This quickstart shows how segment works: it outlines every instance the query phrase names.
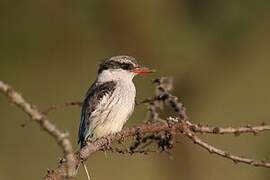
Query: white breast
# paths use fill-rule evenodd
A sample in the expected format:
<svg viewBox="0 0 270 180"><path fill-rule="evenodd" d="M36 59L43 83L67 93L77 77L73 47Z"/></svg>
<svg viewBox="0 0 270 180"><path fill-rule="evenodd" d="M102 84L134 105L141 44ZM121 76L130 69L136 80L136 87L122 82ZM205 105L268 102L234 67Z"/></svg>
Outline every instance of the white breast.
<svg viewBox="0 0 270 180"><path fill-rule="evenodd" d="M105 105L103 102L104 108L104 112L100 114L101 116L100 122L98 126L94 129L94 134L95 138L97 138L116 133L122 130L122 128L133 112L135 103L136 90L132 80L120 79L119 79L115 82L117 82L116 88L114 92L110 98Z"/></svg>

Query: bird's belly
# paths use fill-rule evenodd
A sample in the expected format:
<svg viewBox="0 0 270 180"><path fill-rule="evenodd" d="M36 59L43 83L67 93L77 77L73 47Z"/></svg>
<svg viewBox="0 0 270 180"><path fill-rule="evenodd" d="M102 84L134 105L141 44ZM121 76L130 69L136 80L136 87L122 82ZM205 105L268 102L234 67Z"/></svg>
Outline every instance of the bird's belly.
<svg viewBox="0 0 270 180"><path fill-rule="evenodd" d="M114 103L112 103L111 107L107 108L106 107L107 111L108 112L104 113L104 121L98 126L94 129L95 138L98 138L106 136L110 134L113 134L121 131L124 125L132 113L134 108L134 105L135 97L129 97L128 99L124 98L119 99Z"/></svg>

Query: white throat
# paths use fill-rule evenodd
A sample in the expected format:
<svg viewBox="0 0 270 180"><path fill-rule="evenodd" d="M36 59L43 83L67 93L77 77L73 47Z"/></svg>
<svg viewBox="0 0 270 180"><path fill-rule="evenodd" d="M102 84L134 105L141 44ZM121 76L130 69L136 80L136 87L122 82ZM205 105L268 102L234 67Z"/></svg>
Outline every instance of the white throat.
<svg viewBox="0 0 270 180"><path fill-rule="evenodd" d="M132 82L133 79L136 74L131 72L125 71L127 70L117 69L111 69L107 70L103 70L99 75L98 73L97 81L101 83L103 82L114 81L121 81Z"/></svg>

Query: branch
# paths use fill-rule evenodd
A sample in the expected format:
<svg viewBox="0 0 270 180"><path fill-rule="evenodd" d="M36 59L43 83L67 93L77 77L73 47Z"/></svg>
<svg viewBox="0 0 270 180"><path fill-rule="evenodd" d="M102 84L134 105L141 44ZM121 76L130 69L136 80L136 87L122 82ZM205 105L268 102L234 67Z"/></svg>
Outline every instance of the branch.
<svg viewBox="0 0 270 180"><path fill-rule="evenodd" d="M253 166L257 167L261 167L270 168L270 163L268 162L263 161L259 161L241 156L242 157L234 155L229 152L226 152L211 145L203 141L188 129L184 129L185 133L184 134L196 144L205 149L209 151L209 153L213 153L215 154L231 160L235 163L244 163Z"/></svg>
<svg viewBox="0 0 270 180"><path fill-rule="evenodd" d="M261 125L257 126L252 126L248 125L235 128L233 127L213 127L201 125L190 123L192 122L187 122L191 128L192 131L196 133L200 133L219 134L233 134L237 136L243 133L252 133L255 135L259 133L259 132L268 131L270 130L270 125L266 125L265 123L261 123Z"/></svg>
<svg viewBox="0 0 270 180"><path fill-rule="evenodd" d="M32 105L28 102L16 91L9 85L1 81L0 82L0 91L4 94L9 98L11 102L17 106L33 120L39 124L41 128L53 137L63 150L64 156L67 162L65 165L65 171L63 171L68 173L63 173L62 176L73 177L74 175L75 170L74 161L75 161L72 148L71 142L70 142L68 134L60 130L45 116L34 106Z"/></svg>
<svg viewBox="0 0 270 180"><path fill-rule="evenodd" d="M143 123L130 128L126 128L124 129L119 133L102 138L99 139L92 143L88 141L84 147L80 150L75 153L74 156L78 159L87 160L87 158L96 152L101 150L105 148L109 145L110 142L116 142L125 140L126 138L135 136L138 132L142 134L153 133L155 133L163 131L168 131L173 133L174 130L178 129L182 129L180 123L173 125L175 126L171 126L167 123L157 122L153 123ZM48 172L48 173L45 178L47 180L56 180L61 179L62 175L64 172L65 163L61 163L55 170ZM80 165L80 161L76 161L76 165L78 166Z"/></svg>
<svg viewBox="0 0 270 180"><path fill-rule="evenodd" d="M270 163L265 162L237 156L214 147L204 142L196 136L194 134L191 127L185 121L181 121L177 123L154 122L152 123L143 123L130 128L125 128L119 133L102 138L99 139L92 143L88 141L85 147L75 153L74 155L77 159L76 164L78 167L80 163L79 159L87 160L89 156L93 155L95 152L100 151L104 149L108 146L110 142L117 142L126 140L129 137L133 137L139 133L143 135L148 134L164 132L167 132L174 135L183 134L194 142L194 143L199 145L210 152L229 159L233 160L234 162L238 162L245 163L250 165L255 166L270 168ZM62 175L64 171L64 163L61 163L55 170L51 171L46 175L45 180L52 180L61 179Z"/></svg>

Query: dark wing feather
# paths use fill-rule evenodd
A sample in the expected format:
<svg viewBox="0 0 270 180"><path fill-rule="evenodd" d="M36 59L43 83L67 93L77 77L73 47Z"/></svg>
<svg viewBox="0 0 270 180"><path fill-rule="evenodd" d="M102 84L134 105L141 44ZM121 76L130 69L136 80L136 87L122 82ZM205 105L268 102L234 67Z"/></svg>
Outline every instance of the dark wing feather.
<svg viewBox="0 0 270 180"><path fill-rule="evenodd" d="M81 143L81 146L83 146L83 143L87 137L85 136L88 134L90 121L92 121L88 118L90 118L91 114L96 108L100 101L104 96L108 94L111 95L115 89L116 85L116 83L112 81L111 81L100 84L96 82L90 87L83 102L82 108L81 111L81 115L79 131L78 138L79 138L78 143Z"/></svg>

